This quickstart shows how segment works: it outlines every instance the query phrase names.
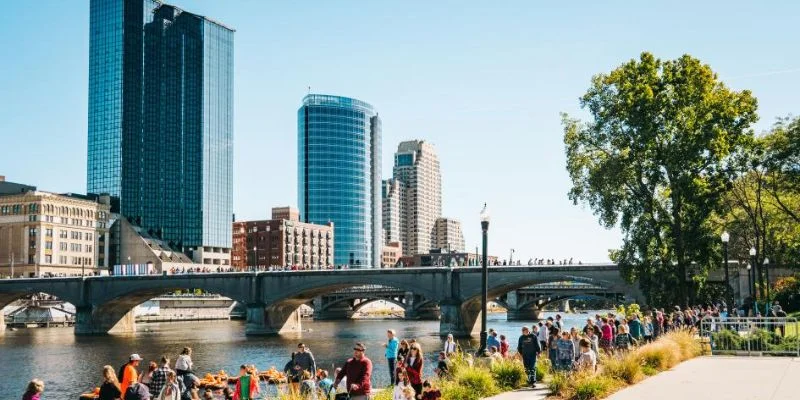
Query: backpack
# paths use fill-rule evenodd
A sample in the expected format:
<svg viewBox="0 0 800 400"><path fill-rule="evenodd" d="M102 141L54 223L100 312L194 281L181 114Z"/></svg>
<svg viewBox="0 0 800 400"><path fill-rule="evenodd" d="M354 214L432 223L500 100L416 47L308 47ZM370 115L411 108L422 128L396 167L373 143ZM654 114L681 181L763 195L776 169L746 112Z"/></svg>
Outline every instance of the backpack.
<svg viewBox="0 0 800 400"><path fill-rule="evenodd" d="M125 367L126 367L128 363L123 363L119 368L117 376L120 383L123 381L124 377L123 374L124 376Z"/></svg>

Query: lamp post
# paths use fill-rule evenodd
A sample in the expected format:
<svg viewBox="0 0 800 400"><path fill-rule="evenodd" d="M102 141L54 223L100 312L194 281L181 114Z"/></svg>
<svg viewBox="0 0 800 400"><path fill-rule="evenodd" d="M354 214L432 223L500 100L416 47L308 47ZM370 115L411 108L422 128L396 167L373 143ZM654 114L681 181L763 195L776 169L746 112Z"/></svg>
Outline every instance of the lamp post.
<svg viewBox="0 0 800 400"><path fill-rule="evenodd" d="M724 269L725 277L725 289L727 296L728 306L729 310L733 311L734 302L733 295L732 291L730 287L729 264L728 259L728 244L730 237L729 233L725 230L721 235L721 240L723 244Z"/></svg>
<svg viewBox="0 0 800 400"><path fill-rule="evenodd" d="M253 271L256 271L257 269L257 264L258 260L257 255L257 246L254 246L253 248L254 256Z"/></svg>
<svg viewBox="0 0 800 400"><path fill-rule="evenodd" d="M748 290L750 293L751 298L755 299L754 298L754 295L752 289L751 264L748 263L746 267L747 271L748 283Z"/></svg>
<svg viewBox="0 0 800 400"><path fill-rule="evenodd" d="M764 258L763 263L764 274L766 275L766 282L763 288L765 292L765 298L769 303L769 288L770 284L769 275L769 264L770 260L768 258Z"/></svg>
<svg viewBox="0 0 800 400"><path fill-rule="evenodd" d="M752 267L752 292L754 300L758 300L758 295L756 291L756 287L758 280L758 267L756 263L756 255L757 251L754 246L749 251L750 259L751 257L750 264Z"/></svg>
<svg viewBox="0 0 800 400"><path fill-rule="evenodd" d="M479 355L483 355L487 348L487 321L488 285L488 259L487 255L488 237L488 230L490 219L488 210L485 203L483 209L480 214L480 218L482 230L482 242L483 246L482 263L482 282L481 313L481 324Z"/></svg>

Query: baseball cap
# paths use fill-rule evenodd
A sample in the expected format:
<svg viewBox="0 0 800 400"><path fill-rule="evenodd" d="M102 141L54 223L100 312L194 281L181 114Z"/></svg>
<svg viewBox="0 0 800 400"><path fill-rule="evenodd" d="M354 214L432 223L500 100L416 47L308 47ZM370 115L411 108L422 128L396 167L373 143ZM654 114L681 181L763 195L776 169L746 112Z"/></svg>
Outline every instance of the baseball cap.
<svg viewBox="0 0 800 400"><path fill-rule="evenodd" d="M141 355L133 353L129 358L130 361L139 361L144 360L139 356Z"/></svg>

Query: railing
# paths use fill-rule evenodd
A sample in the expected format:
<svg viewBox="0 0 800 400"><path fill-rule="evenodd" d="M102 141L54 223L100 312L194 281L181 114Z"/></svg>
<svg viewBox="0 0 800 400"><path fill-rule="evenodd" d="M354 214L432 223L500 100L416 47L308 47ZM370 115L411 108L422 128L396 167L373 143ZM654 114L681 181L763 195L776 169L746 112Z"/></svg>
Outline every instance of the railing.
<svg viewBox="0 0 800 400"><path fill-rule="evenodd" d="M700 334L710 347L712 355L733 355L756 356L767 355L800 357L800 337L797 332L800 328L797 318L779 317L757 317L747 318L733 317L729 318L713 317L706 317L700 323Z"/></svg>

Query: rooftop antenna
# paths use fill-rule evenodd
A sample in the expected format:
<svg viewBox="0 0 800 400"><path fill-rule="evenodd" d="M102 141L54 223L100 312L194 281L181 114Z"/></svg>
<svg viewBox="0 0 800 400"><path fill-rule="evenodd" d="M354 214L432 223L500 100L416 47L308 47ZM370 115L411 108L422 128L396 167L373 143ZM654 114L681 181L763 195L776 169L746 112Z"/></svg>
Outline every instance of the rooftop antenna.
<svg viewBox="0 0 800 400"><path fill-rule="evenodd" d="M306 87L308 88L308 94L312 93L311 92L311 86Z"/></svg>

